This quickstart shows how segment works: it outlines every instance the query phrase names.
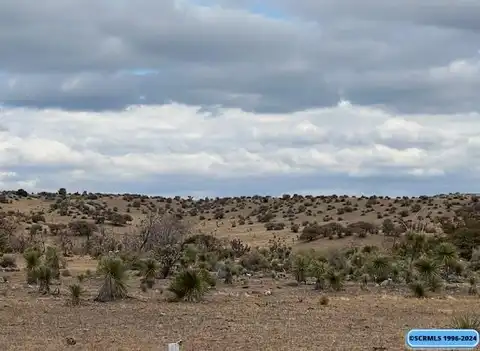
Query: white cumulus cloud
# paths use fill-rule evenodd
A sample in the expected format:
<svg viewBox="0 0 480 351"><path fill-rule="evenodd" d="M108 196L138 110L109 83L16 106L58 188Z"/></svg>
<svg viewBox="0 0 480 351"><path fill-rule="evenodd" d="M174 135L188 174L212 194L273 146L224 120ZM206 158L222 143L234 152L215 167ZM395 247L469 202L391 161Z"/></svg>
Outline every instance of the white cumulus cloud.
<svg viewBox="0 0 480 351"><path fill-rule="evenodd" d="M238 109L217 109L215 116L199 107L177 104L134 106L120 112L75 112L58 110L19 108L5 108L1 115L5 130L0 131L0 185L21 185L31 188L60 181L80 189L86 181L135 182L167 175L200 176L215 179L243 178L276 175L338 175L358 178L380 176L409 176L417 178L435 177L462 172L475 173L480 163L480 115L475 113L448 115L398 115L377 108L357 106L344 101L336 106L282 114L249 113Z"/></svg>

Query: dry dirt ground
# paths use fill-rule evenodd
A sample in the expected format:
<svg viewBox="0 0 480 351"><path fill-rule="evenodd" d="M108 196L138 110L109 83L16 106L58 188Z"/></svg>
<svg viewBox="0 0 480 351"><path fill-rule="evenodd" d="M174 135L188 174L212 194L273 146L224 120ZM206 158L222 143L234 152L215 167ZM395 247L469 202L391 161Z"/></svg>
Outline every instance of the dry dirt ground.
<svg viewBox="0 0 480 351"><path fill-rule="evenodd" d="M161 281L156 289L143 294L138 288L132 288L134 299L103 304L86 301L79 306L69 306L65 297L40 297L36 292L21 285L24 275L15 277L18 281L0 299L0 348L6 350L165 350L168 342L183 340L183 350L306 350L383 350L405 350L404 334L413 328L448 328L453 315L469 312L480 313L479 297L468 297L464 295L445 295L427 299L409 298L408 293L371 287L371 292L360 291L357 287L349 286L342 293L328 293L329 301L327 305L320 304L321 294L312 290L311 286L301 287L291 287L270 280L253 279L247 288L218 286L208 294L203 303L170 303L163 301ZM74 346L67 345L67 338L72 338L77 342ZM271 289L272 295L264 296L265 289ZM95 289L92 284L89 289L92 296ZM138 283L131 282L131 286L138 287Z"/></svg>
<svg viewBox="0 0 480 351"><path fill-rule="evenodd" d="M221 284L209 292L202 303L167 303L162 292L166 282L158 281L154 289L145 293L141 293L137 277L132 277L129 284L135 299L102 304L85 299L80 306L67 305L66 286L87 269L95 270L97 261L77 255L68 259L68 268L74 277L62 277L61 296L39 296L35 289L25 285L25 271L0 273L8 278L8 283L0 283L0 350L167 350L167 343L183 339L183 350L334 350L405 350L404 334L411 328L447 328L453 315L469 311L478 314L480 310L478 297L448 293L428 299L409 298L409 292L370 287L370 291L362 291L356 286L349 286L341 293L328 293L329 304L320 305L321 295L309 286L291 287L284 281L274 281L268 278L252 277L247 286L240 282L228 287ZM365 221L379 224L386 218L415 221L412 205L419 204L429 226L435 231L435 217L452 215L455 208L470 200L470 196L456 194L445 196L404 199L378 198L368 207L369 198L335 197L301 197L285 199L265 198L233 198L194 204L193 200L137 199L123 196L103 195L94 201L69 196L66 215L51 209L56 200L35 197L23 198L10 197L6 203L0 203L0 211L26 214L23 228L27 230L32 223L28 216L41 212L46 220L39 223L46 228L48 223L64 223L83 218L91 221L93 216L78 203L96 203L120 213L130 213L132 222L122 227L108 227L117 235L127 234L137 229L150 203L173 213L179 213L200 231L224 238L239 238L253 246L262 246L275 234L283 238L296 249L328 249L355 245L382 244L382 235L328 239L323 238L307 244L297 241L298 234L290 230L291 223L301 224L306 220L324 223L326 214L334 221L346 224L358 221ZM267 231L251 211L267 205L276 216L275 220L287 223L284 230ZM95 278L86 282L87 298L93 296L99 284ZM346 206L354 207L352 212L337 214ZM73 338L77 344L68 346L66 338ZM238 224L243 217L247 217L245 225ZM402 209L409 212L407 216L400 216ZM263 293L269 289L273 292L269 297ZM56 241L47 234L47 240Z"/></svg>

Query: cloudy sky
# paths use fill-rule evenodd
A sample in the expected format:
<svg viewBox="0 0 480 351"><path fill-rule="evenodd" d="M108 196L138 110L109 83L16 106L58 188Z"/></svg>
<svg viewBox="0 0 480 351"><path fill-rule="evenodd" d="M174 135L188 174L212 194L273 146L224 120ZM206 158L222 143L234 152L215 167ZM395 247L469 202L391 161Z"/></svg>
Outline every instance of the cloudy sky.
<svg viewBox="0 0 480 351"><path fill-rule="evenodd" d="M161 0L1 0L0 13L0 189L55 190L64 186L68 190L206 196L297 193L378 194L404 195L480 191L480 2L476 0L403 0L388 2L381 0Z"/></svg>

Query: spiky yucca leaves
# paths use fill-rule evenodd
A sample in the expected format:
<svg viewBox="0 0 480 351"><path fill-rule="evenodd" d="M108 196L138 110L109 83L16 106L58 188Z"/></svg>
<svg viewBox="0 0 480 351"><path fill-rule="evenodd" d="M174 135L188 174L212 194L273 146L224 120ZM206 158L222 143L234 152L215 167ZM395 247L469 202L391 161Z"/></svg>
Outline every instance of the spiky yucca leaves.
<svg viewBox="0 0 480 351"><path fill-rule="evenodd" d="M480 318L478 315L470 314L463 314L465 315L461 315L453 317L452 321L451 326L454 329L472 329L477 331L480 332Z"/></svg>
<svg viewBox="0 0 480 351"><path fill-rule="evenodd" d="M306 275L308 267L308 258L302 255L297 255L294 257L293 264L293 272L296 280L300 283L302 282L306 283Z"/></svg>
<svg viewBox="0 0 480 351"><path fill-rule="evenodd" d="M390 258L384 255L375 255L369 264L368 269L369 273L374 279L377 284L389 278L391 273L392 269Z"/></svg>
<svg viewBox="0 0 480 351"><path fill-rule="evenodd" d="M408 257L411 265L413 265L413 262L417 259L426 251L427 247L427 241L426 236L422 233L417 233L409 231L402 242L398 245L397 250L401 256Z"/></svg>
<svg viewBox="0 0 480 351"><path fill-rule="evenodd" d="M440 266L437 261L429 258L430 257L423 256L414 262L415 269L418 271L421 280L426 283L430 291L435 292L439 290L442 286L442 281L440 277Z"/></svg>
<svg viewBox="0 0 480 351"><path fill-rule="evenodd" d="M309 275L310 275L316 279L315 286L315 290L320 290L325 288L325 276L327 268L326 263L321 261L317 259L313 259L308 268Z"/></svg>
<svg viewBox="0 0 480 351"><path fill-rule="evenodd" d="M127 297L126 274L126 266L121 258L113 256L105 256L100 259L97 269L97 273L103 275L104 279L103 283L95 300L101 302L106 302Z"/></svg>
<svg viewBox="0 0 480 351"><path fill-rule="evenodd" d="M208 289L208 285L204 278L203 274L198 270L190 268L183 270L176 274L174 278L171 282L168 290L174 294L178 300L184 300L192 302L201 300Z"/></svg>
<svg viewBox="0 0 480 351"><path fill-rule="evenodd" d="M439 272L439 268L440 268L437 262L425 256L423 256L414 262L414 266L420 275L421 278L426 281L432 278L433 277L438 276Z"/></svg>
<svg viewBox="0 0 480 351"><path fill-rule="evenodd" d="M40 265L41 261L41 252L35 248L31 248L26 250L23 254L26 264L27 277L26 278L27 284L36 284L37 282L36 270L39 265Z"/></svg>
<svg viewBox="0 0 480 351"><path fill-rule="evenodd" d="M142 282L144 282L148 288L152 288L155 282L155 277L156 277L159 266L158 262L154 259L153 258L149 258L142 261L141 270L141 272L143 276Z"/></svg>
<svg viewBox="0 0 480 351"><path fill-rule="evenodd" d="M40 265L34 269L34 273L33 273L37 279L39 283L39 292L46 294L50 293L50 288L51 282L53 278L53 274L52 270L49 266L45 264Z"/></svg>
<svg viewBox="0 0 480 351"><path fill-rule="evenodd" d="M60 275L60 259L57 251L56 248L48 246L46 250L45 257L45 263L51 268L52 274L55 279L59 279Z"/></svg>
<svg viewBox="0 0 480 351"><path fill-rule="evenodd" d="M450 243L446 242L442 242L436 247L435 254L436 258L438 259L441 264L448 264L449 261L458 259L458 253L454 245Z"/></svg>
<svg viewBox="0 0 480 351"><path fill-rule="evenodd" d="M333 268L329 268L331 269L328 269L325 276L331 288L336 291L340 291L343 287L344 277L342 273L337 271Z"/></svg>
<svg viewBox="0 0 480 351"><path fill-rule="evenodd" d="M455 267L458 263L458 253L455 246L453 244L446 242L442 242L436 247L435 252L435 257L444 271L444 278L446 278L453 272Z"/></svg>
<svg viewBox="0 0 480 351"><path fill-rule="evenodd" d="M81 295L83 294L83 290L80 284L71 284L73 285L69 285L69 290L71 298L71 301L72 305L77 305L80 303Z"/></svg>

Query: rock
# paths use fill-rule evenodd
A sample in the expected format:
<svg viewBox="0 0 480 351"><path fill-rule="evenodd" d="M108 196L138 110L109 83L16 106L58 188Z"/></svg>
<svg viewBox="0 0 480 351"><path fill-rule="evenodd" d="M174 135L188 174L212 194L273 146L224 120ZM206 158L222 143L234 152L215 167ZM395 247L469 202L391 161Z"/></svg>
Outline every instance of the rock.
<svg viewBox="0 0 480 351"><path fill-rule="evenodd" d="M270 290L266 290L264 293L265 296L269 296L272 295L272 291Z"/></svg>
<svg viewBox="0 0 480 351"><path fill-rule="evenodd" d="M76 340L72 337L67 337L66 340L67 345L74 346L72 345L76 345Z"/></svg>
<svg viewBox="0 0 480 351"><path fill-rule="evenodd" d="M385 280L380 283L381 288L382 287L386 287L391 285L392 284L392 280L393 279L389 278Z"/></svg>

